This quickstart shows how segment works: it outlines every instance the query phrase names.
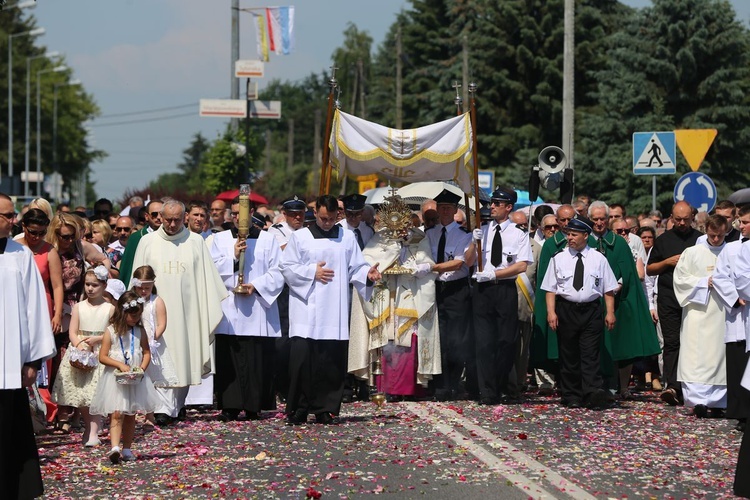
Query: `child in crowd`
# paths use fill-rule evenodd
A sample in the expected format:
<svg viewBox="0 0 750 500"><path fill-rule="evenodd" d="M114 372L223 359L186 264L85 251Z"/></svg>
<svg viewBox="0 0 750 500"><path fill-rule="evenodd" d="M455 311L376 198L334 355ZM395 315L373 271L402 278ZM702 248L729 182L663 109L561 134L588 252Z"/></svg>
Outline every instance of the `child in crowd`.
<svg viewBox="0 0 750 500"><path fill-rule="evenodd" d="M52 398L59 405L58 420L62 425L61 431L68 433L70 429L69 421L75 409L79 409L85 425L83 436L84 447L92 447L100 445L98 437L101 422L100 418L90 415L89 406L96 391L102 368L97 361L97 357L104 332L115 308L102 297L107 286L108 270L102 265L87 271L84 276L84 292L87 300L75 304L72 309L69 331L70 346L66 351L53 387Z"/></svg>
<svg viewBox="0 0 750 500"><path fill-rule="evenodd" d="M106 329L98 359L105 367L91 405L91 412L98 415L110 415L110 439L112 448L108 455L113 464L117 464L120 460L131 461L137 459L131 450L135 431L135 412L152 412L156 404L156 395L151 380L145 372L151 359L148 337L140 323L143 310L143 299L131 291L126 291L119 299L110 326ZM128 380L123 380L122 374L140 372L140 377ZM121 439L124 446L120 449Z"/></svg>
<svg viewBox="0 0 750 500"><path fill-rule="evenodd" d="M167 315L165 303L158 295L154 284L155 278L155 272L151 266L145 265L136 269L130 282L134 292L144 300L144 308L142 318L142 324L148 336L152 359L148 367L147 372L155 387L165 387L176 386L178 382L174 365L167 348L167 344L162 336L166 328L167 322ZM151 424L155 423L153 414L148 414L147 419Z"/></svg>

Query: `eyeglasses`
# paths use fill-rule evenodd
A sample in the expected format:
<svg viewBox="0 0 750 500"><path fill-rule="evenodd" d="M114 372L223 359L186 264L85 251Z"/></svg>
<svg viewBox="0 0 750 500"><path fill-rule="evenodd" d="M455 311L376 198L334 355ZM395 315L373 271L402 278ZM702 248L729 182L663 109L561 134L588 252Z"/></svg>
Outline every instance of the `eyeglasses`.
<svg viewBox="0 0 750 500"><path fill-rule="evenodd" d="M67 241L73 241L75 238L75 234L61 235L63 234L57 233L56 232L57 237L62 240Z"/></svg>
<svg viewBox="0 0 750 500"><path fill-rule="evenodd" d="M492 207L493 206L502 206L510 204L507 201L493 200L491 202Z"/></svg>
<svg viewBox="0 0 750 500"><path fill-rule="evenodd" d="M615 232L620 235L625 235L629 233L629 232L628 228L619 228L621 229L616 229Z"/></svg>
<svg viewBox="0 0 750 500"><path fill-rule="evenodd" d="M231 216L233 217L237 217L239 216L239 212L231 212Z"/></svg>
<svg viewBox="0 0 750 500"><path fill-rule="evenodd" d="M690 222L691 218L689 217L684 217L682 218L678 217L674 217L672 218L675 223L680 222Z"/></svg>
<svg viewBox="0 0 750 500"><path fill-rule="evenodd" d="M35 231L30 230L24 227L24 229L29 235L37 237L42 237L46 235L47 231L46 229Z"/></svg>
<svg viewBox="0 0 750 500"><path fill-rule="evenodd" d="M16 213L14 212L10 212L6 213L0 213L0 216L8 220L11 220L15 217Z"/></svg>
<svg viewBox="0 0 750 500"><path fill-rule="evenodd" d="M91 239L93 238L93 234L91 233L86 233L85 235L84 233L84 238L87 239Z"/></svg>
<svg viewBox="0 0 750 500"><path fill-rule="evenodd" d="M110 229L113 231L117 230L116 229L116 226L114 225L110 225Z"/></svg>
<svg viewBox="0 0 750 500"><path fill-rule="evenodd" d="M543 229L548 230L557 230L559 229L559 225L555 224L553 225L547 225L543 226Z"/></svg>
<svg viewBox="0 0 750 500"><path fill-rule="evenodd" d="M161 213L157 211L153 212L150 212L150 216L153 218L156 218L161 216Z"/></svg>
<svg viewBox="0 0 750 500"><path fill-rule="evenodd" d="M628 227L628 230L632 232L634 232L638 230L639 228L639 226L630 226L632 227Z"/></svg>
<svg viewBox="0 0 750 500"><path fill-rule="evenodd" d="M131 232L132 230L131 228L127 227L115 227L114 231L117 232Z"/></svg>

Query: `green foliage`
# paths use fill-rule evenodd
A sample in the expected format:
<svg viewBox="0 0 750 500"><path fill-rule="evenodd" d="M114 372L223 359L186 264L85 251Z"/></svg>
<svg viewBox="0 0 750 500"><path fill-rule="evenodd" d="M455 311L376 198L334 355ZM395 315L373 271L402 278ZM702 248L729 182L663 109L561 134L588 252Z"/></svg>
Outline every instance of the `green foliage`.
<svg viewBox="0 0 750 500"><path fill-rule="evenodd" d="M714 178L721 198L749 184L750 175L745 167L750 159L750 154L744 146L749 138L750 107L746 97L750 83L749 63L750 33L738 20L728 2L717 0L655 0L653 7L640 11L614 35L608 39L607 66L591 75L600 82L592 94L597 104L581 113L577 156L578 188L612 202L623 203L635 210L645 210L651 207L651 178L632 175L631 137L634 132L710 128L719 129L718 138L709 151L700 171ZM667 212L672 202L672 192L677 176L658 176L658 207ZM678 153L678 176L690 170Z"/></svg>
<svg viewBox="0 0 750 500"><path fill-rule="evenodd" d="M0 72L8 75L8 44L12 33L12 67L13 99L11 104L6 97L0 101L0 145L0 163L4 166L2 173L6 177L10 150L6 146L8 142L8 106L12 105L13 123L13 157L14 175L18 176L24 165L25 123L27 72L31 75L29 86L32 112L30 118L31 129L36 131L36 87L38 72L45 71L40 77L40 134L41 154L40 163L44 174L51 174L56 167L61 174L67 190L75 189L74 181L87 173L91 163L106 156L105 152L93 148L86 142L86 131L82 124L100 114L93 98L80 86L65 85L73 76L70 69L60 72L46 72L54 67L65 64L64 58L58 58L53 61L42 56L48 51L46 47L39 45L36 38L20 34L29 32L37 27L35 17L26 15L21 9L7 9L0 16L0 53L4 54ZM3 77L0 81L0 95L8 96L8 79ZM32 166L37 164L36 146L30 146L29 162ZM57 128L54 122L55 94L57 98ZM57 145L55 153L53 143Z"/></svg>

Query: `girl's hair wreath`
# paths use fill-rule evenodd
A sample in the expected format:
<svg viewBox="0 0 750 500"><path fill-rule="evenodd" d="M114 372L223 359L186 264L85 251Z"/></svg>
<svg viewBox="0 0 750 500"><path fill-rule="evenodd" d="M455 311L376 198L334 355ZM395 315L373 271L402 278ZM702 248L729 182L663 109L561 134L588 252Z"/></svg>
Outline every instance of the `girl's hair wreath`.
<svg viewBox="0 0 750 500"><path fill-rule="evenodd" d="M123 310L127 311L128 310L136 307L140 304L144 304L144 300L141 296L137 299L132 300L129 302L124 302L122 306Z"/></svg>

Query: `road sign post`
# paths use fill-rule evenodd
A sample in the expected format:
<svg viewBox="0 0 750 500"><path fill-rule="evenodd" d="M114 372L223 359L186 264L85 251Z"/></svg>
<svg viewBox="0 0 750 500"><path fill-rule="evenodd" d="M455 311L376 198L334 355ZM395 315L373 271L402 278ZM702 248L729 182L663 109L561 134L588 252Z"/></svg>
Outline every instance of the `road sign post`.
<svg viewBox="0 0 750 500"><path fill-rule="evenodd" d="M676 141L674 132L635 132L633 136L633 175L652 175L652 210L656 210L656 175L676 174Z"/></svg>

